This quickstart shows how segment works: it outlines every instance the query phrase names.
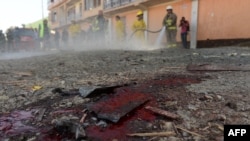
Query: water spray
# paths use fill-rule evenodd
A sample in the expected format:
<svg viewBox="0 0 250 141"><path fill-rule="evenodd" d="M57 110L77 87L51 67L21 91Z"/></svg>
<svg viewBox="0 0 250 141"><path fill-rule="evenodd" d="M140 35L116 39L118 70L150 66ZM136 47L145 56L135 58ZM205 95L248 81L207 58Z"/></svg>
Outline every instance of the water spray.
<svg viewBox="0 0 250 141"><path fill-rule="evenodd" d="M158 36L156 41L155 46L160 46L160 44L163 38L166 28L165 25L161 30L159 36Z"/></svg>

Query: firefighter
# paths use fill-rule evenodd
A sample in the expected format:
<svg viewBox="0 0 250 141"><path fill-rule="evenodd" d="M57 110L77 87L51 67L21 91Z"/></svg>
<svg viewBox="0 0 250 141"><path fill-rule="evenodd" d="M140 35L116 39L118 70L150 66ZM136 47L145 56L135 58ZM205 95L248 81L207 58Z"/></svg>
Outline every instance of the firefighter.
<svg viewBox="0 0 250 141"><path fill-rule="evenodd" d="M7 51L14 51L14 29L10 28L7 30L6 36L7 38Z"/></svg>
<svg viewBox="0 0 250 141"><path fill-rule="evenodd" d="M63 43L63 47L68 47L68 37L69 39L68 30L67 29L63 29L62 33L62 37L61 38Z"/></svg>
<svg viewBox="0 0 250 141"><path fill-rule="evenodd" d="M146 25L143 19L143 13L142 11L138 11L137 14L137 20L133 23L132 27L132 31L133 31L137 40L145 42L143 41L145 41L145 37L144 32L146 28Z"/></svg>
<svg viewBox="0 0 250 141"><path fill-rule="evenodd" d="M0 30L0 51L3 51L5 48L6 41L5 36L2 30Z"/></svg>
<svg viewBox="0 0 250 141"><path fill-rule="evenodd" d="M95 18L93 22L91 28L92 26L92 31L94 34L94 38L96 38L96 37L100 40L104 39L105 37L105 35L106 21L103 14L103 12L101 9L98 13L97 17Z"/></svg>
<svg viewBox="0 0 250 141"><path fill-rule="evenodd" d="M123 23L120 18L121 17L117 15L116 18L116 33L117 41L124 41L125 37L125 28Z"/></svg>
<svg viewBox="0 0 250 141"><path fill-rule="evenodd" d="M167 27L166 28L166 32L167 44L168 49L170 47L176 47L177 45L176 41L177 27L177 17L175 13L173 13L173 9L172 6L168 6L166 7L167 13L163 20L163 26Z"/></svg>
<svg viewBox="0 0 250 141"><path fill-rule="evenodd" d="M77 24L75 20L72 20L71 23L72 23L69 28L70 37L72 42L73 43L77 43L78 41L79 35L80 37L81 28L79 24Z"/></svg>

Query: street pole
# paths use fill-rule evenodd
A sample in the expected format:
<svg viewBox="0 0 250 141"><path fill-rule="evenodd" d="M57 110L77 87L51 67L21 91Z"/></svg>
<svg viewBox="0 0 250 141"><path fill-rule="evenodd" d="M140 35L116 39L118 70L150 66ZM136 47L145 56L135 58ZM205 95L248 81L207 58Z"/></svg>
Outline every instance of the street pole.
<svg viewBox="0 0 250 141"><path fill-rule="evenodd" d="M190 48L192 49L196 49L197 47L197 38L198 22L198 16L199 4L199 0L192 0L192 4L191 17L191 24L190 28L191 26L190 33Z"/></svg>
<svg viewBox="0 0 250 141"><path fill-rule="evenodd" d="M44 19L44 11L43 0L41 0L42 4L42 19Z"/></svg>

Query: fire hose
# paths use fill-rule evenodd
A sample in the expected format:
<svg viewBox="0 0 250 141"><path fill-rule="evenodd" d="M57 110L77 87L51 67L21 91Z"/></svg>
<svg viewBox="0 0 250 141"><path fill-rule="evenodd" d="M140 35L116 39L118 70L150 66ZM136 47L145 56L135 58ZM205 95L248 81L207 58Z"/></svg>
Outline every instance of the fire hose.
<svg viewBox="0 0 250 141"><path fill-rule="evenodd" d="M146 31L150 33L159 33L163 28L160 29L155 31L154 31L147 29L137 29L132 33L128 39L129 40L131 40L135 33L139 31Z"/></svg>

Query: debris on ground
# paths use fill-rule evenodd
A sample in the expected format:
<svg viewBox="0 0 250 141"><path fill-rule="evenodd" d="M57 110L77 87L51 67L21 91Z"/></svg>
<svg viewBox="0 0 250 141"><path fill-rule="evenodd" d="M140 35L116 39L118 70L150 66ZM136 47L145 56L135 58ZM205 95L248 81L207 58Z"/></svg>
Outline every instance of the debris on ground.
<svg viewBox="0 0 250 141"><path fill-rule="evenodd" d="M148 106L144 108L146 108L146 109L158 114L159 114L171 119L175 119L179 118L179 116L173 113L170 113L170 112L154 107Z"/></svg>
<svg viewBox="0 0 250 141"><path fill-rule="evenodd" d="M133 110L138 107L145 103L145 102L149 100L148 96L144 94L140 93L126 92L119 92L121 93L117 93L109 97L105 97L102 99L89 106L88 109L96 114L98 118L108 120L117 123L122 117L126 115Z"/></svg>
<svg viewBox="0 0 250 141"><path fill-rule="evenodd" d="M248 65L243 66L241 65L235 66L237 65L224 65L208 64L190 64L188 65L187 66L187 70L192 71L250 71L250 66Z"/></svg>
<svg viewBox="0 0 250 141"><path fill-rule="evenodd" d="M158 136L172 136L177 135L173 132L166 131L168 132L159 132L145 133L138 133L128 134L128 136L136 136L143 137Z"/></svg>
<svg viewBox="0 0 250 141"><path fill-rule="evenodd" d="M89 140L94 141L186 141L223 141L224 124L250 124L249 110L250 112L249 95L250 85L249 70L250 48L226 47L224 48L186 50L175 48L150 51L120 51L116 50L87 52L69 51L52 54L45 56L39 56L15 60L1 60L0 65L0 136L2 140L14 141L18 140L55 141L67 140L71 141L80 140L85 141Z"/></svg>

